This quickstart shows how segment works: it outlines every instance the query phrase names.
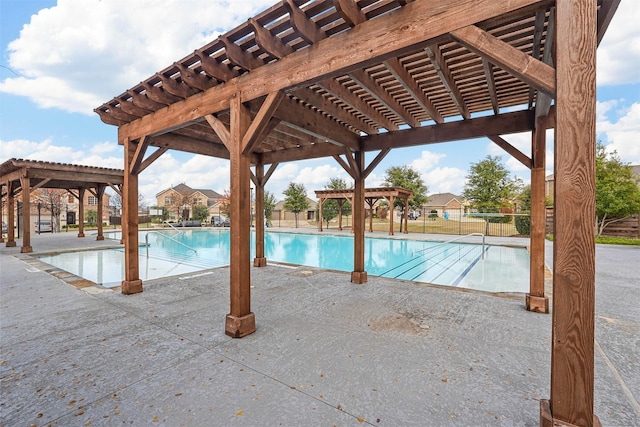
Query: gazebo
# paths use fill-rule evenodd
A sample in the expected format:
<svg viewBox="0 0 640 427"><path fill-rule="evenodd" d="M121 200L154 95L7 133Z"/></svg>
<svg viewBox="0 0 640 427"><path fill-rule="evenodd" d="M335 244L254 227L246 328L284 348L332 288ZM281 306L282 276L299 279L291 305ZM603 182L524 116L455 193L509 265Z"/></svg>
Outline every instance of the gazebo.
<svg viewBox="0 0 640 427"><path fill-rule="evenodd" d="M595 197L595 93L596 51L620 0L284 0L94 109L104 122L118 127L118 140L125 152L123 197L126 270L121 292L132 294L144 290L139 276L137 207L138 177L143 169L169 149L227 158L231 165L231 226L230 307L225 326L227 335L239 338L256 331L250 296L250 185L256 186L256 210L261 216L264 186L279 163L332 155L353 177L354 260L351 282L367 282L364 260L364 216L365 178L393 148L487 137L532 170L531 290L526 299L526 309L548 313L548 300L544 293L544 220L545 132L555 127L555 206L551 399L541 402L541 424L592 425L598 422L593 413L595 249L593 224ZM499 135L532 131L531 156L523 154ZM257 220L255 266L264 266L264 221Z"/></svg>
<svg viewBox="0 0 640 427"><path fill-rule="evenodd" d="M364 199L371 211L369 218L369 231L373 232L373 207L376 202L381 199L385 199L389 201L390 210L389 235L394 235L393 224L393 207L396 199L400 199L404 201L403 219L404 219L404 233L408 233L408 227L407 223L408 215L408 200L414 194L409 190L398 187L382 187L378 188L368 188L364 190ZM353 206L353 199L354 191L350 189L332 190L315 190L316 197L319 199L318 207L320 220L318 224L318 230L323 232L322 215L322 208L325 201L331 199L339 201L346 200L350 201ZM342 230L342 206L340 203L339 220L339 229Z"/></svg>
<svg viewBox="0 0 640 427"><path fill-rule="evenodd" d="M0 164L0 185L2 195L7 201L8 235L6 247L15 247L14 220L15 196L22 193L22 243L21 252L25 253L32 252L30 224L30 197L31 191L39 188L62 189L66 190L80 201L78 214L79 226L78 237L85 237L84 230L84 208L82 201L87 190L98 199L97 208L98 218L102 218L103 205L102 201L106 187L110 187L120 195L123 182L123 170L117 169L60 163L19 159L12 158ZM98 224L97 240L104 240L102 220Z"/></svg>

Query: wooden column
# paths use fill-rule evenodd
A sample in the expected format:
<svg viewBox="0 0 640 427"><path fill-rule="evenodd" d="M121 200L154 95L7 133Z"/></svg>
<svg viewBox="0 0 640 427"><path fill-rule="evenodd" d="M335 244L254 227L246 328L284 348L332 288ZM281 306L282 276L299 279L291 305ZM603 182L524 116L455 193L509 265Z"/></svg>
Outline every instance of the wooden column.
<svg viewBox="0 0 640 427"><path fill-rule="evenodd" d="M342 220L343 210L344 199L339 199L337 200L338 206L338 230L341 231L343 230L342 224Z"/></svg>
<svg viewBox="0 0 640 427"><path fill-rule="evenodd" d="M77 237L85 237L84 230L84 198L85 188L81 187L78 190L78 218L79 229Z"/></svg>
<svg viewBox="0 0 640 427"><path fill-rule="evenodd" d="M408 234L408 210L409 206L408 202L408 198L405 198L404 201L404 216L404 234Z"/></svg>
<svg viewBox="0 0 640 427"><path fill-rule="evenodd" d="M30 241L31 218L30 211L30 178L26 177L22 177L20 178L22 190L22 219L23 237L23 241L21 249L21 253L28 253L32 252L32 249Z"/></svg>
<svg viewBox="0 0 640 427"><path fill-rule="evenodd" d="M125 251L125 280L122 281L121 290L122 294L135 294L143 291L143 286L139 276L138 221L138 175L131 172L131 166L137 146L127 138L124 142L124 181L122 195L122 206L123 210L122 223L122 235L124 239Z"/></svg>
<svg viewBox="0 0 640 427"><path fill-rule="evenodd" d="M14 211L15 207L14 186L12 182L8 180L7 184L7 238L6 247L16 247L15 236L15 215Z"/></svg>
<svg viewBox="0 0 640 427"><path fill-rule="evenodd" d="M545 195L545 163L546 141L546 117L539 117L536 121L536 125L532 135L532 158L531 181L531 203L530 244L530 291L526 296L526 310L544 313L549 313L549 302L545 294L545 240L546 218Z"/></svg>
<svg viewBox="0 0 640 427"><path fill-rule="evenodd" d="M596 14L596 0L563 0L556 3L556 78L557 82L556 105L555 181L553 292L550 401L541 401L541 426L562 425L587 426L600 425L594 414L594 318L595 296L595 139Z"/></svg>
<svg viewBox="0 0 640 427"><path fill-rule="evenodd" d="M322 205L323 205L325 200L327 200L321 197L318 202L318 210L319 220L318 227L318 231L321 232L323 231L323 227L322 210Z"/></svg>
<svg viewBox="0 0 640 427"><path fill-rule="evenodd" d="M394 216L395 208L394 210L395 197L390 195L389 200L389 208L390 206L389 217L390 224L389 231L389 235L392 236L394 235L394 231L393 227L394 221Z"/></svg>
<svg viewBox="0 0 640 427"><path fill-rule="evenodd" d="M231 197L230 216L231 220L230 233L230 312L226 317L225 334L235 338L240 338L255 332L255 315L251 312L250 279L250 168L250 156L243 154L242 145L242 140L250 125L251 119L249 110L241 103L240 94L236 94L231 100L230 137L229 145L230 155L230 185Z"/></svg>
<svg viewBox="0 0 640 427"><path fill-rule="evenodd" d="M103 198L105 191L106 186L102 184L96 188L96 194L98 201L97 219L98 223L98 234L96 240L100 241L104 240L103 229Z"/></svg>
<svg viewBox="0 0 640 427"><path fill-rule="evenodd" d="M351 282L359 284L367 282L367 272L365 271L364 250L365 214L364 216L365 182L363 177L364 165L365 160L363 151L355 151L355 167L358 169L355 171L355 181L352 206L353 218L354 242L354 270L351 274Z"/></svg>
<svg viewBox="0 0 640 427"><path fill-rule="evenodd" d="M265 246L264 241L265 237L264 198L264 165L256 165L256 191L255 206L256 210L255 215L255 219L256 223L255 228L255 243L256 255L252 264L256 267L263 267L267 265L267 260L265 256Z"/></svg>

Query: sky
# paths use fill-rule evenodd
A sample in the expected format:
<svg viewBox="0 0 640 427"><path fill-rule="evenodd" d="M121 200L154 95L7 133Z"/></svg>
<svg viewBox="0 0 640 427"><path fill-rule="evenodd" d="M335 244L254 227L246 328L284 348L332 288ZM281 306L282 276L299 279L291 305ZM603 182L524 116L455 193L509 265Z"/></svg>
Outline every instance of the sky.
<svg viewBox="0 0 640 427"><path fill-rule="evenodd" d="M275 0L0 0L0 164L11 158L18 158L123 169L123 148L117 144L117 127L103 123L93 109L274 4ZM640 0L622 0L597 53L597 138L626 163L640 164L640 13ZM367 179L366 187L381 186L388 167L409 165L420 173L430 194L445 192L461 194L471 165L496 154L513 176L529 183L530 171L486 138L392 150ZM195 189L211 189L221 194L229 189L229 161L169 150L139 176L139 190L148 205L155 205L155 194L182 182ZM289 182L303 183L312 199L314 190L323 189L332 177L352 182L346 172L331 158L280 164L265 187L280 201ZM525 154L530 155L531 134L501 135ZM547 172L553 172L553 133L551 129L547 135ZM373 159L374 154L367 154L367 163Z"/></svg>

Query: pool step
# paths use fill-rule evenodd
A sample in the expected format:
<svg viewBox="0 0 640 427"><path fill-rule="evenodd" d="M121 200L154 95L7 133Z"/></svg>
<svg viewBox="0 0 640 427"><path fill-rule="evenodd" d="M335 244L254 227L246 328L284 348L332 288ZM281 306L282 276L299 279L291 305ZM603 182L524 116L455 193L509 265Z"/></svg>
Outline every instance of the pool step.
<svg viewBox="0 0 640 427"><path fill-rule="evenodd" d="M149 248L149 257L161 261L169 261L174 263L186 265L201 269L210 269L228 265L228 264L209 259L206 259L196 254L181 254L168 251L162 248L154 248L153 246Z"/></svg>
<svg viewBox="0 0 640 427"><path fill-rule="evenodd" d="M461 245L446 245L436 251L424 253L409 259L388 271L382 274L382 276L400 279L455 286L469 270L469 266L474 265L481 256L482 249L475 245Z"/></svg>

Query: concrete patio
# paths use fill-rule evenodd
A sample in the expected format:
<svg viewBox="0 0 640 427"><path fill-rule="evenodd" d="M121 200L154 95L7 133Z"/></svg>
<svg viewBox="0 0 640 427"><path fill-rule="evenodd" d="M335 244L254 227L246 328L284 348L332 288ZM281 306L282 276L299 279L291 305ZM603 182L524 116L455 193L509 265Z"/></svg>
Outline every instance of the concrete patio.
<svg viewBox="0 0 640 427"><path fill-rule="evenodd" d="M113 241L98 242L90 235L80 240L72 233L32 236L33 254L20 254L20 247L0 247L0 426L164 425L169 426L235 425L332 426L476 426L483 425L532 426L539 424L539 399L549 399L551 315L526 312L522 295L503 296L373 277L360 286L349 283L349 274L304 267L270 266L252 269L252 311L256 314L257 332L240 340L224 335L224 320L229 308L229 273L227 268L144 282L144 293L129 296L83 281L37 260L33 255L48 251L111 246ZM640 426L640 247L598 246L597 250L595 411L604 426ZM548 265L552 246L547 242Z"/></svg>

